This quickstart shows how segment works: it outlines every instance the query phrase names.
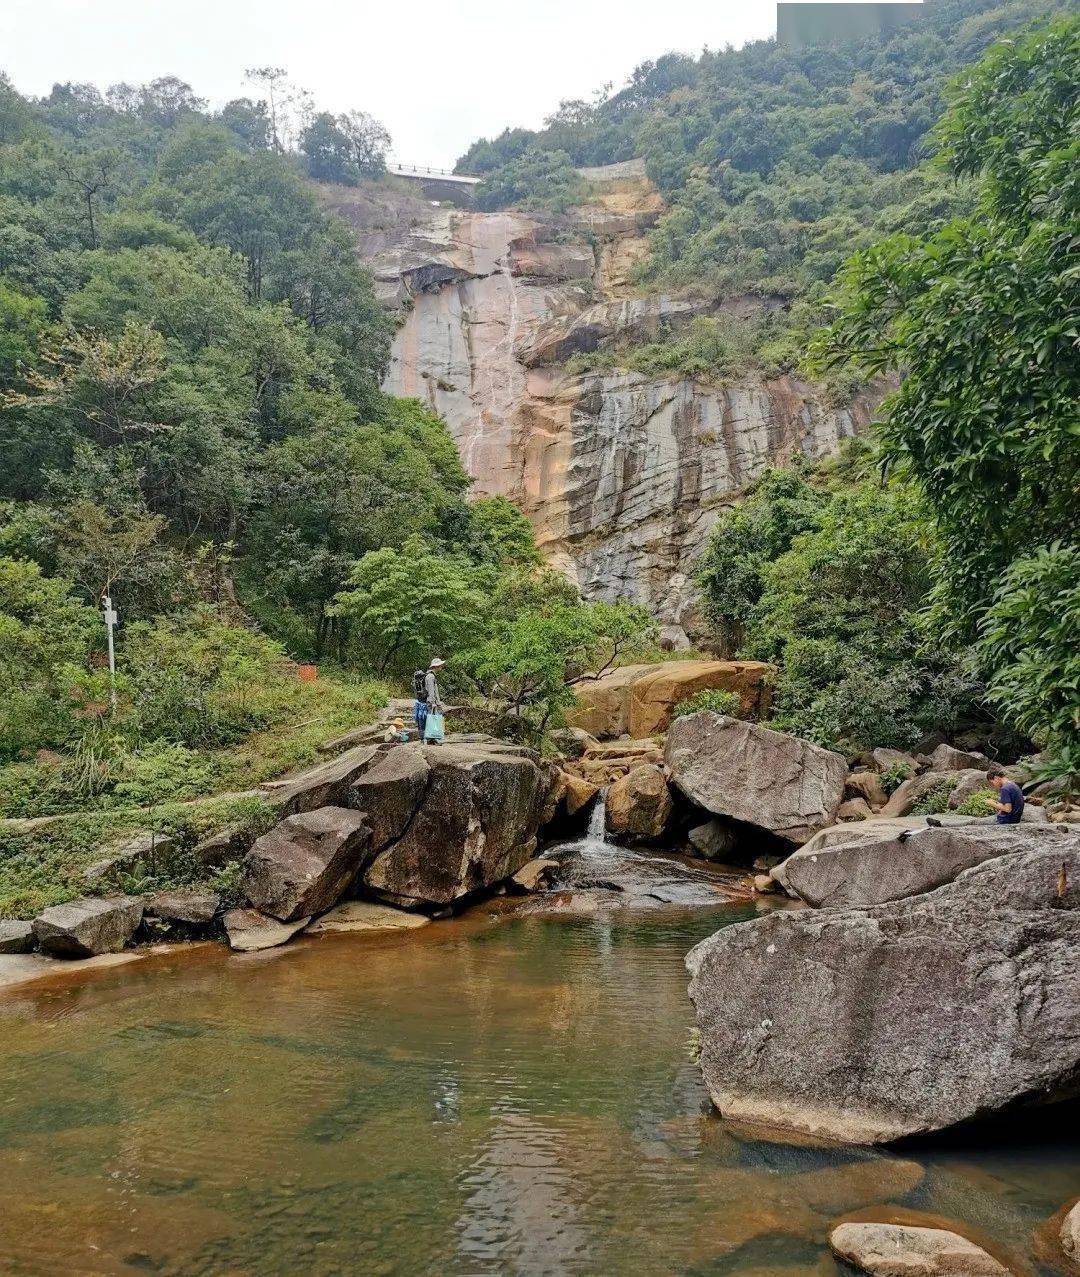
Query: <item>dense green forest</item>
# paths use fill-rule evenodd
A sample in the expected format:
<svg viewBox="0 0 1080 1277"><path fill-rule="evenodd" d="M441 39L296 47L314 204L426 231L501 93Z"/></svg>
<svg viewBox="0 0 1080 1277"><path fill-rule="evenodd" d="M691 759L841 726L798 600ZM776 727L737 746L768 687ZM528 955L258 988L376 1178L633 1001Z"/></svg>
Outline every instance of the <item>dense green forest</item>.
<svg viewBox="0 0 1080 1277"><path fill-rule="evenodd" d="M70 84L34 101L0 84L0 816L129 812L158 804L157 824L181 819L169 803L250 785L313 756L318 743L368 716L393 684L437 649L454 653L447 686L501 710L508 728L534 735L558 723L577 677L656 650L650 618L628 605L583 604L567 582L541 565L527 521L504 500L469 501L469 482L443 424L420 406L379 392L392 333L343 224L323 209L310 175L353 181L378 170L383 136L366 116L344 121L290 123L282 80L269 68L270 100L234 102L213 114L178 80L107 92ZM560 145L574 161L615 159L674 128L686 145L658 142L648 161L672 202L657 228L650 277L694 279L699 287L802 290L832 323L812 341L813 368L897 378L876 437L819 470L767 475L750 498L721 517L700 568L704 599L718 649L770 658L781 666L774 723L850 751L969 731L1003 757L1038 745L1050 774L1076 775L1080 688L1078 280L1078 22L1061 20L999 45L946 90L938 78L1030 10L1018 3L990 10L965 0L881 47L787 55L769 45L643 68L623 95L564 117ZM92 821L29 853L22 833L0 837L0 892L22 910L73 889L61 870L103 835ZM768 218L754 200L797 185L822 179L821 203ZM913 212L880 219L835 204L858 187L889 208L899 182ZM104 597L121 609L116 687L105 670ZM784 245L796 267L782 280L749 226ZM871 85L869 114L852 117L849 95L861 74ZM570 162L534 150L527 162L561 181ZM711 333L681 338L692 358L709 364ZM774 138L774 152L752 162L739 138ZM319 682L298 682L294 660L321 662ZM898 111L893 144L867 121ZM518 143L509 134L494 144L494 163ZM233 819L227 806L183 821ZM744 219L746 236L725 239L733 219ZM935 155L922 170L908 167L922 149Z"/></svg>
<svg viewBox="0 0 1080 1277"><path fill-rule="evenodd" d="M537 702L541 720L564 701L568 666L600 659L626 630L647 631L647 618L619 609L590 609L542 575L527 521L504 501L468 502L469 481L443 423L413 401L393 400L379 392L392 334L345 224L323 210L307 174L354 181L362 163L341 172L327 158L327 122L317 113L305 129L287 123L282 80L268 71L277 101L233 102L212 115L183 83L169 78L137 89L62 85L35 102L0 84L0 582L0 814L33 815L85 804L119 807L242 787L312 755L315 744L368 717L386 688L363 678L399 679L451 638L476 636L478 609L486 626L529 624L542 600L548 627L535 671L504 691L519 712ZM120 612L115 707L105 669L101 603L108 595ZM291 660L323 661L319 683L300 684ZM550 632L553 597L561 600L559 636ZM482 647L471 667L475 686L486 658Z"/></svg>
<svg viewBox="0 0 1080 1277"><path fill-rule="evenodd" d="M758 366L769 376L796 368L806 342L823 317L819 306L830 281L851 252L899 229L916 235L971 209L972 187L938 166L923 166L929 131L942 113L948 79L979 57L995 39L1063 6L1054 0L927 0L923 16L908 27L850 44L787 50L769 40L691 57L672 53L637 67L626 86L592 101L565 101L539 131L516 128L476 143L459 159L459 170L485 175L480 199L487 208L511 204L558 212L587 197L588 185L575 168L640 158L670 205L651 233L651 253L639 276L643 287L719 298L752 293L785 305L736 333L703 319L695 339L669 342L670 348L620 354L621 362L661 364L696 375L730 376Z"/></svg>

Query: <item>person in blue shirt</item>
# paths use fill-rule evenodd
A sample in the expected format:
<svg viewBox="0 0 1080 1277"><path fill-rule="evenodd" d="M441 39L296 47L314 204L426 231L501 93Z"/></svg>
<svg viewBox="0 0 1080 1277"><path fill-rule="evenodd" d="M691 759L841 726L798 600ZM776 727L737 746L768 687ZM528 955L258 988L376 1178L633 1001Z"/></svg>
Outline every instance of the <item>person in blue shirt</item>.
<svg viewBox="0 0 1080 1277"><path fill-rule="evenodd" d="M1022 790L1016 783L1009 779L1001 768L994 766L987 771L987 778L990 785L998 794L998 799L986 799L987 803L996 811L996 822L1003 824L1014 824L1020 822L1024 808L1025 800Z"/></svg>

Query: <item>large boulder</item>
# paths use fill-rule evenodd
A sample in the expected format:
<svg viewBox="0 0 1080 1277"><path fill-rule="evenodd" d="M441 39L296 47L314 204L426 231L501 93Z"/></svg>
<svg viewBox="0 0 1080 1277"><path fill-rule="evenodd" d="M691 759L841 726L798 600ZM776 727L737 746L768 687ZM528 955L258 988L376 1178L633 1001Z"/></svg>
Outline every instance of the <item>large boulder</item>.
<svg viewBox="0 0 1080 1277"><path fill-rule="evenodd" d="M667 781L662 769L654 765L646 764L634 769L611 785L606 795L606 823L608 831L617 836L634 840L657 840L664 834L673 811L673 805Z"/></svg>
<svg viewBox="0 0 1080 1277"><path fill-rule="evenodd" d="M677 660L653 664L621 667L595 681L581 683L575 689L579 705L567 714L567 721L601 739L610 739L624 735L639 739L663 733L670 725L675 706L704 690L724 690L736 693L740 700L740 713L758 718L768 709L776 668L760 661Z"/></svg>
<svg viewBox="0 0 1080 1277"><path fill-rule="evenodd" d="M379 745L365 744L347 750L338 756L263 786L262 796L283 817L324 807L345 805L350 787L355 780L370 764L380 750Z"/></svg>
<svg viewBox="0 0 1080 1277"><path fill-rule="evenodd" d="M843 794L848 768L843 756L806 741L753 724L708 712L676 718L668 734L665 756L671 780L691 801L713 813L754 825L800 845L820 829L833 823Z"/></svg>
<svg viewBox="0 0 1080 1277"><path fill-rule="evenodd" d="M378 851L401 836L420 805L431 779L431 770L421 745L407 745L390 749L352 783L349 796L349 805L363 813L372 832L371 846Z"/></svg>
<svg viewBox="0 0 1080 1277"><path fill-rule="evenodd" d="M985 773L991 762L984 753L973 751L965 751L943 743L934 749L930 757L930 770L936 772L978 769Z"/></svg>
<svg viewBox="0 0 1080 1277"><path fill-rule="evenodd" d="M56 957L83 958L121 951L132 937L142 918L144 905L139 898L127 895L102 898L85 898L45 909L32 923L34 935L41 950Z"/></svg>
<svg viewBox="0 0 1080 1277"><path fill-rule="evenodd" d="M740 839L738 829L720 818L715 817L689 829L687 838L695 853L708 860L722 860L733 853L738 846Z"/></svg>
<svg viewBox="0 0 1080 1277"><path fill-rule="evenodd" d="M1075 1096L1080 1068L1080 849L1050 846L987 860L929 894L868 908L778 913L721 930L692 950L687 960L702 1039L701 1065L710 1096L724 1116L847 1142L876 1143L939 1130L1025 1104L1043 1104Z"/></svg>
<svg viewBox="0 0 1080 1277"><path fill-rule="evenodd" d="M940 1227L887 1222L854 1220L843 1221L832 1230L829 1240L831 1249L840 1258L874 1277L1011 1277L1011 1271L985 1250L956 1232Z"/></svg>
<svg viewBox="0 0 1080 1277"><path fill-rule="evenodd" d="M518 747L479 743L460 744L450 741L441 747L426 746L417 750L429 775L421 793L413 771L418 764L392 762L394 750L365 774L365 786L353 790L353 801L369 803L376 808L381 839L391 834L385 845L373 844L374 857L361 878L367 889L401 904L444 906L475 891L485 890L513 875L534 855L538 830L547 811L554 774L532 751ZM380 808L375 792L382 780L394 788L395 797ZM405 793L416 796L416 804L397 835ZM386 813L397 812L393 821Z"/></svg>
<svg viewBox="0 0 1080 1277"><path fill-rule="evenodd" d="M206 934L212 930L221 907L221 897L215 892L197 889L178 889L159 892L153 895L146 903L146 916L157 920L166 927L183 935Z"/></svg>
<svg viewBox="0 0 1080 1277"><path fill-rule="evenodd" d="M325 807L288 817L254 844L244 863L243 885L246 895L257 910L285 923L323 912L336 904L354 879L371 842L371 832L363 813L340 807Z"/></svg>
<svg viewBox="0 0 1080 1277"><path fill-rule="evenodd" d="M1064 1213L1059 1232L1059 1237L1063 1251L1076 1267L1080 1268L1080 1199Z"/></svg>
<svg viewBox="0 0 1080 1277"><path fill-rule="evenodd" d="M991 822L972 822L899 830L887 822L876 837L811 849L809 843L772 870L772 876L790 893L816 907L865 907L926 893L956 878L959 873L988 859L1046 847L1080 851L1080 837L1052 825L1001 825Z"/></svg>

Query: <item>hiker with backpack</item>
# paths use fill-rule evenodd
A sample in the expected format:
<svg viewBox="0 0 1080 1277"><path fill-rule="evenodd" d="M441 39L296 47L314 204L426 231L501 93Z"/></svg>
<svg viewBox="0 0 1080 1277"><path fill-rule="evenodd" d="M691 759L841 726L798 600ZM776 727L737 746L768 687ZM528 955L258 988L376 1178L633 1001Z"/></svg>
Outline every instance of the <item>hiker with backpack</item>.
<svg viewBox="0 0 1080 1277"><path fill-rule="evenodd" d="M446 663L440 658L434 657L427 670L417 670L413 676L413 688L415 700L414 715L420 738L432 743L441 743L443 736L443 705L438 686L436 674Z"/></svg>

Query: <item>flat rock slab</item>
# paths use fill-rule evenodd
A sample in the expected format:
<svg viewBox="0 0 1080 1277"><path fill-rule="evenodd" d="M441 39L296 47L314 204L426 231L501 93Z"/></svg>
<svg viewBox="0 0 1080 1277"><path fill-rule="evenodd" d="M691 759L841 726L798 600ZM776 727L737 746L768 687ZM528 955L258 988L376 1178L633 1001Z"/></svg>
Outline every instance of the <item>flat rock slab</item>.
<svg viewBox="0 0 1080 1277"><path fill-rule="evenodd" d="M33 930L39 946L44 953L63 958L83 958L121 951L131 938L143 917L143 902L136 897L117 896L101 898L85 898L45 909L33 922Z"/></svg>
<svg viewBox="0 0 1080 1277"><path fill-rule="evenodd" d="M1053 826L998 825L992 822L974 822L960 826L920 827L909 830L884 829L878 838L838 844L815 850L805 846L772 870L772 876L789 892L816 907L865 907L926 893L956 878L959 873L983 861L1041 848L1080 849L1080 837Z"/></svg>
<svg viewBox="0 0 1080 1277"><path fill-rule="evenodd" d="M334 758L276 782L266 784L261 791L266 800L279 811L283 817L328 806L337 806L346 804L349 789L355 779L381 751L379 745L361 745L348 750Z"/></svg>
<svg viewBox="0 0 1080 1277"><path fill-rule="evenodd" d="M23 954L31 952L36 946L36 942L31 922L26 921L10 920L0 920L0 954Z"/></svg>
<svg viewBox="0 0 1080 1277"><path fill-rule="evenodd" d="M676 718L668 734L664 758L673 784L695 803L712 813L751 824L798 845L807 842L818 830L833 823L843 795L848 769L844 757L807 741L753 724L708 711Z"/></svg>
<svg viewBox="0 0 1080 1277"><path fill-rule="evenodd" d="M156 893L146 903L146 913L167 922L184 924L190 926L210 926L221 908L221 897L215 892L181 889Z"/></svg>
<svg viewBox="0 0 1080 1277"><path fill-rule="evenodd" d="M291 815L255 843L244 862L243 888L252 905L260 912L286 922L322 913L336 904L353 881L370 846L371 832L363 813L340 807L324 807Z"/></svg>
<svg viewBox="0 0 1080 1277"><path fill-rule="evenodd" d="M237 909L226 912L223 920L230 947L239 952L259 951L283 945L304 929L311 920L307 917L288 922L283 922L250 909Z"/></svg>
<svg viewBox="0 0 1080 1277"><path fill-rule="evenodd" d="M0 989L11 989L23 985L61 976L71 979L76 971L80 977L85 973L143 960L145 950L127 950L119 953L111 953L85 959L75 964L66 960L49 957L39 953L0 955Z"/></svg>
<svg viewBox="0 0 1080 1277"><path fill-rule="evenodd" d="M940 1228L873 1222L843 1222L833 1229L829 1239L831 1248L837 1256L874 1277L1011 1277L1010 1270L979 1246L956 1233Z"/></svg>
<svg viewBox="0 0 1080 1277"><path fill-rule="evenodd" d="M780 913L723 929L691 950L687 961L702 1040L701 1068L713 1102L726 1117L853 1143L879 1143L940 1130L1027 1103L1047 1104L1074 1094L1080 1057L1080 849L1054 846L986 860L931 893L864 909L829 909Z"/></svg>
<svg viewBox="0 0 1080 1277"><path fill-rule="evenodd" d="M429 925L432 920L425 915L398 909L391 906L365 901L348 901L339 905L312 923L308 930L310 934L338 932L388 932L417 929Z"/></svg>

